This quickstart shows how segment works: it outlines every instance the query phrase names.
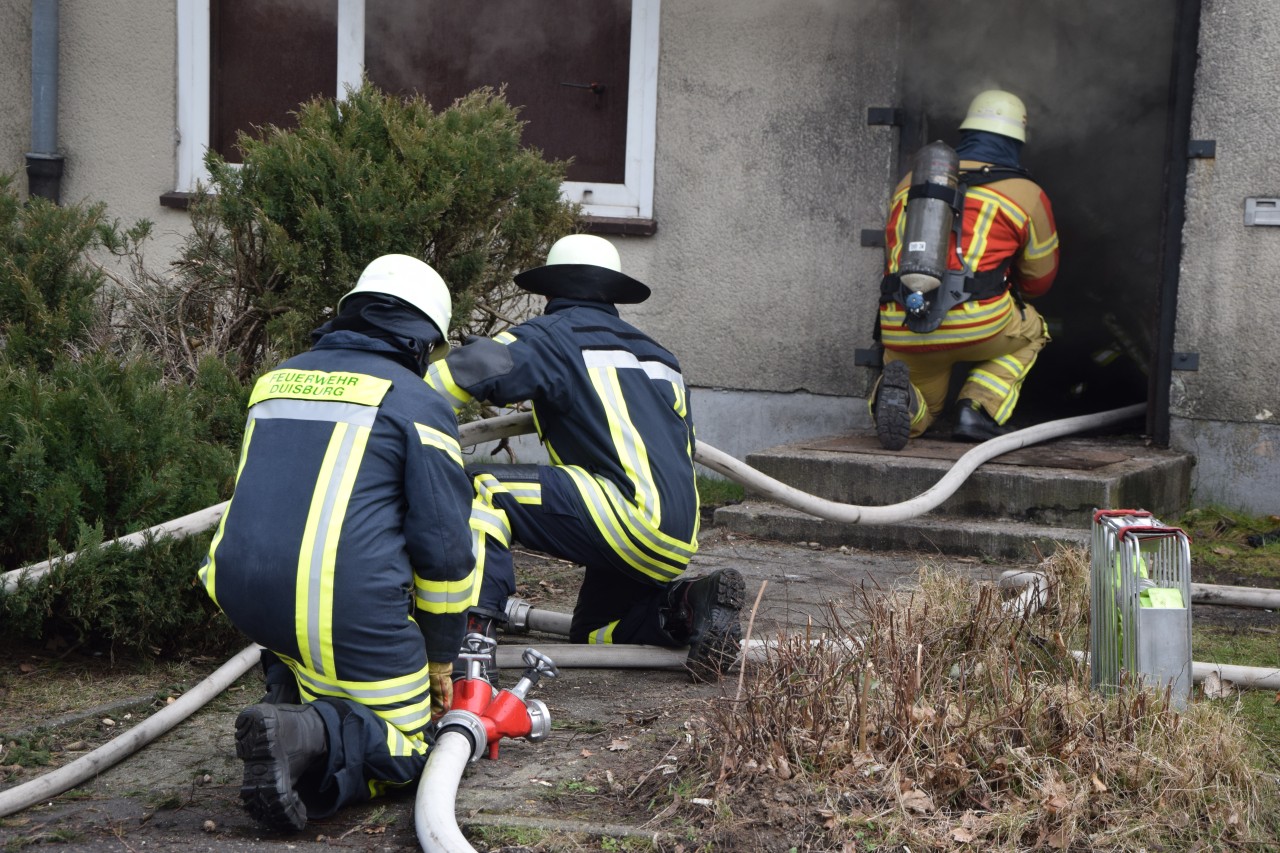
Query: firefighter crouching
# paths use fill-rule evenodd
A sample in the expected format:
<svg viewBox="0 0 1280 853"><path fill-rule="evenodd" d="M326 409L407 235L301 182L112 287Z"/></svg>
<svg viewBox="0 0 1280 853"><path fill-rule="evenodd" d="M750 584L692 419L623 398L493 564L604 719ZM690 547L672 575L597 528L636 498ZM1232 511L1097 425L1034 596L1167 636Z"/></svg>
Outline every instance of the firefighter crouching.
<svg viewBox="0 0 1280 853"><path fill-rule="evenodd" d="M308 821L419 778L431 743L424 730L452 701L452 663L464 636L466 613L478 590L469 524L472 487L463 467L454 413L422 380L430 356L444 353L452 306L445 283L426 263L400 254L374 260L340 302L337 316L313 333L313 347L260 378L252 393L235 490L198 575L208 593L238 628L263 647L269 696L242 711L236 720L236 749L245 766L241 798L253 818L277 830L301 830Z"/></svg>
<svg viewBox="0 0 1280 853"><path fill-rule="evenodd" d="M919 437L943 412L953 365L961 362L972 364L958 396L953 440L981 442L1005 433L1025 378L1049 337L1043 318L1023 300L1047 293L1058 270L1058 237L1049 199L1020 164L1021 148L1026 138L1026 110L1021 100L1008 92L990 89L975 97L961 126L961 141L954 153L939 141L918 152L912 170L895 188L886 227L886 273L882 282L877 332L884 347L884 368L869 401L880 444L888 450L901 450L910 438Z"/></svg>
<svg viewBox="0 0 1280 853"><path fill-rule="evenodd" d="M697 548L699 505L693 460L695 435L685 384L676 357L619 316L616 303L638 303L649 297L650 288L622 273L618 252L608 240L590 235L570 235L551 246L546 265L517 275L514 281L525 290L548 297L544 313L495 337L473 340L430 367L428 381L460 407L474 398L501 406L531 400L537 430L554 465L469 466L478 498L473 523L481 534L476 563L483 577L479 606L470 613L468 631L493 635L517 586L510 548L513 542L584 566L585 572L571 622L571 642L643 644L689 648L688 669L695 681L715 679L737 657L744 583L737 570L722 570L693 581L683 575Z"/></svg>

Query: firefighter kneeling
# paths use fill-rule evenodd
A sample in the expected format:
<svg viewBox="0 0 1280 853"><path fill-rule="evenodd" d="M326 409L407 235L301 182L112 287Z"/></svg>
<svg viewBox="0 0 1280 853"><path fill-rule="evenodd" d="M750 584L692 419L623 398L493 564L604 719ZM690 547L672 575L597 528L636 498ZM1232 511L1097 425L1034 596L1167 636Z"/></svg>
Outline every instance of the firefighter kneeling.
<svg viewBox="0 0 1280 853"><path fill-rule="evenodd" d="M722 570L692 581L683 575L697 548L699 506L693 459L695 436L686 388L676 357L618 315L617 303L638 303L649 297L650 288L622 273L618 251L605 239L589 235L570 235L551 247L546 265L517 275L514 281L525 290L548 297L544 313L495 337L471 341L431 367L427 381L460 408L473 398L502 406L531 400L538 433L555 465L469 466L478 498L472 521L477 533L477 566L484 572L479 602L469 618L469 631L493 636L517 587L510 548L514 541L586 568L569 630L572 642L645 644L689 648L688 669L694 680L716 679L738 657L744 582L737 570Z"/></svg>
<svg viewBox="0 0 1280 853"><path fill-rule="evenodd" d="M241 712L236 722L236 751L245 764L241 796L247 811L270 828L296 831L346 805L418 779L431 744L427 727L451 702L453 664L477 588L469 524L472 487L464 471L453 411L421 378L433 353L442 355L452 304L446 285L426 263L399 254L373 260L341 302L336 318L313 333L314 347L259 379L252 393L235 491L198 575L206 590L235 625L264 649L268 696ZM341 389L341 396L316 392Z"/></svg>

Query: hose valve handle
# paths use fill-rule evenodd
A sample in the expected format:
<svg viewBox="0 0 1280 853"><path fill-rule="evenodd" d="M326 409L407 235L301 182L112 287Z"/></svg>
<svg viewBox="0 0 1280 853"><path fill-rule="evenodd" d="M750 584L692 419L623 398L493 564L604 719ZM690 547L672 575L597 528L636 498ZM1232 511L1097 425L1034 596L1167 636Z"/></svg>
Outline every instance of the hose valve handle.
<svg viewBox="0 0 1280 853"><path fill-rule="evenodd" d="M510 691L523 701L530 690L538 683L541 678L558 678L558 670L551 658L533 648L525 648L522 657L526 667L519 681Z"/></svg>
<svg viewBox="0 0 1280 853"><path fill-rule="evenodd" d="M486 663L492 666L495 662L494 657L497 646L497 639L478 633L469 633L464 639L464 650L457 655L459 659L465 661L467 678L485 680L484 672Z"/></svg>

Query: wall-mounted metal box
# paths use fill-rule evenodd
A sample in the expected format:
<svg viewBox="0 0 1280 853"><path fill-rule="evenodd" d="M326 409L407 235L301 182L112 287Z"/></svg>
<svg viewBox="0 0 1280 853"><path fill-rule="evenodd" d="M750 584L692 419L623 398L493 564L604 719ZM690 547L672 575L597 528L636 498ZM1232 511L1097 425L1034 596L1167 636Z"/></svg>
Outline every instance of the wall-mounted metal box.
<svg viewBox="0 0 1280 853"><path fill-rule="evenodd" d="M1280 198L1267 198L1251 197L1246 199L1244 225L1249 226L1280 226Z"/></svg>

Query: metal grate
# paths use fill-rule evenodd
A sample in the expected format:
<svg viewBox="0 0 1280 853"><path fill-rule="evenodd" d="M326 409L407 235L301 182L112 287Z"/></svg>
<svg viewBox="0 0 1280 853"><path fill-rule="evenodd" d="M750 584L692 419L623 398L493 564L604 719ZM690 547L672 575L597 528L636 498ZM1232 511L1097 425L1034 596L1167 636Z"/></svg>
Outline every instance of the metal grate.
<svg viewBox="0 0 1280 853"><path fill-rule="evenodd" d="M1169 685L1176 706L1184 707L1190 696L1192 682L1189 538L1180 528L1164 526L1148 512L1140 510L1097 510L1092 524L1090 639L1091 684L1096 691L1113 692L1125 679L1125 674L1146 686L1162 689Z"/></svg>

